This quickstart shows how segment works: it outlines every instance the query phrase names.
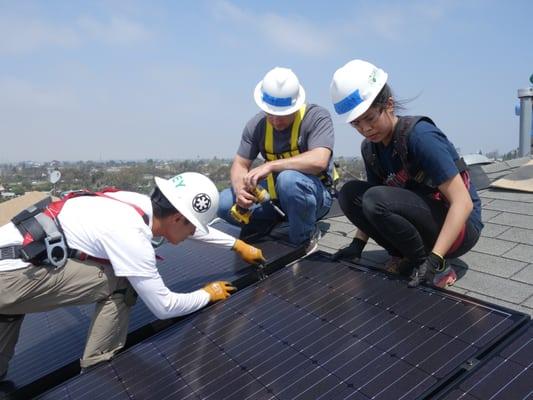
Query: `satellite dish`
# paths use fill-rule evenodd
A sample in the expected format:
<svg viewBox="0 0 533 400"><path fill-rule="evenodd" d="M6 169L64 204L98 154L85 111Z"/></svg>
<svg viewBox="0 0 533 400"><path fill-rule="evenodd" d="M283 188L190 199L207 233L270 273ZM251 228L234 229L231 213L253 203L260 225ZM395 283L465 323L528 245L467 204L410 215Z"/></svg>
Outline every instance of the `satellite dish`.
<svg viewBox="0 0 533 400"><path fill-rule="evenodd" d="M50 172L49 177L49 181L53 184L57 183L61 177L61 175L60 171L56 170Z"/></svg>

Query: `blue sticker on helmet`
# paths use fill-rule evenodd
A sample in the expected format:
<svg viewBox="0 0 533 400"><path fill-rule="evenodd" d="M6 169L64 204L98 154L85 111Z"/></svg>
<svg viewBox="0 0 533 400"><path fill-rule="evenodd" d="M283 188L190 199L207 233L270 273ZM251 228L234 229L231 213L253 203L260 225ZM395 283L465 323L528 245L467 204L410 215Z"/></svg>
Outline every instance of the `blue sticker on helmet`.
<svg viewBox="0 0 533 400"><path fill-rule="evenodd" d="M361 97L358 89L340 101L334 104L335 111L339 114L343 114L350 111L356 107L364 101Z"/></svg>
<svg viewBox="0 0 533 400"><path fill-rule="evenodd" d="M263 92L263 94L262 98L264 102L270 105L280 107L291 106L292 104L292 98L290 97L284 98L280 98L268 95L267 93Z"/></svg>

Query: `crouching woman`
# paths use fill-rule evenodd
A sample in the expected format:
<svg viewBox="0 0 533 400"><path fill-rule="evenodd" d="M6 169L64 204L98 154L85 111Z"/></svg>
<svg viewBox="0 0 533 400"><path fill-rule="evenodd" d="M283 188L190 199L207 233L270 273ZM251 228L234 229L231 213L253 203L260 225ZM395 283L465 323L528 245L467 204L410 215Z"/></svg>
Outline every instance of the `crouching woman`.
<svg viewBox="0 0 533 400"><path fill-rule="evenodd" d="M367 175L367 181L350 181L343 186L339 195L339 203L345 215L358 229L351 244L337 253L336 257L359 258L369 236L387 250L391 257L385 266L389 272L404 274L411 277L409 285L413 287L424 281L438 287L445 287L454 283L458 277L446 259L461 256L470 250L478 240L483 225L481 221L481 203L463 160L459 156L453 145L430 118L421 116L398 116L396 112L398 105L387 82L387 73L366 61L352 60L334 73L331 85L331 94L336 112L340 115L365 138L361 147Z"/></svg>

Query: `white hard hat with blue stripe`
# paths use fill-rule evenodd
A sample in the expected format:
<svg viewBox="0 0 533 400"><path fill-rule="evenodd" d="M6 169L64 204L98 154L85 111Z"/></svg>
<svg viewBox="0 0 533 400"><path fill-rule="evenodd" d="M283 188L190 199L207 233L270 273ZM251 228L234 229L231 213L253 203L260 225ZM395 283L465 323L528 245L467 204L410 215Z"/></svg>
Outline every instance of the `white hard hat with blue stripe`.
<svg viewBox="0 0 533 400"><path fill-rule="evenodd" d="M279 67L276 67L268 72L265 76L263 80L258 83L254 91L254 98L257 105L265 112L272 115L282 116L291 114L299 110L305 101L305 90L300 84L298 78L291 69Z"/></svg>
<svg viewBox="0 0 533 400"><path fill-rule="evenodd" d="M336 113L344 118L347 123L352 122L368 110L379 93L386 84L388 76L386 72L370 63L365 61L356 59L349 62L335 72L331 83L330 90L332 100Z"/></svg>

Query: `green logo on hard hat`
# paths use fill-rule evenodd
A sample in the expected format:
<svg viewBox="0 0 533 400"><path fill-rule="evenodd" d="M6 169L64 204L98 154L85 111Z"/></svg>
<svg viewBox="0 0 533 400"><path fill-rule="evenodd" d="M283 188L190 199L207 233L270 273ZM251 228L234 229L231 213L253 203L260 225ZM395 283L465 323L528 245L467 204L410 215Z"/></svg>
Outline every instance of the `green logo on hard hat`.
<svg viewBox="0 0 533 400"><path fill-rule="evenodd" d="M175 185L176 189L178 187L185 187L185 183L183 177L180 175L178 175L171 179L171 182Z"/></svg>
<svg viewBox="0 0 533 400"><path fill-rule="evenodd" d="M376 83L377 79L376 77L377 71L377 69L374 69L370 75L369 78L369 82L372 83Z"/></svg>

